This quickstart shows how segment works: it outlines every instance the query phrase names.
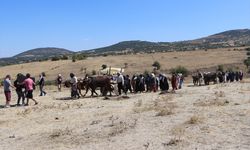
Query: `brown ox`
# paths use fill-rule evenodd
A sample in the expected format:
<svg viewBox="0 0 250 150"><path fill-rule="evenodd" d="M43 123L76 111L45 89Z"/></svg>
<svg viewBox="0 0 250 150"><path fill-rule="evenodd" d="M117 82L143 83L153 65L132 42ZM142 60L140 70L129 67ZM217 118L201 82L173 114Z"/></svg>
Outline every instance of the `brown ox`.
<svg viewBox="0 0 250 150"><path fill-rule="evenodd" d="M90 77L86 78L83 80L83 84L86 88L86 93L82 96L85 96L88 92L89 89L91 89L91 96L93 96L94 92L97 96L98 95L95 90L99 87L103 96L106 96L107 92L110 92L110 95L113 90L111 83L111 78L107 76L97 76L93 77Z"/></svg>

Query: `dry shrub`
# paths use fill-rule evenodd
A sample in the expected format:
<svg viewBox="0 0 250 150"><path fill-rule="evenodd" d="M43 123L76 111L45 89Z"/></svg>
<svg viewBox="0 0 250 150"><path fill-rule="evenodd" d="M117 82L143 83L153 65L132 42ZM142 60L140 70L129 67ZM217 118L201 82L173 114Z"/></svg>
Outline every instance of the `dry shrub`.
<svg viewBox="0 0 250 150"><path fill-rule="evenodd" d="M83 104L79 102L74 102L72 105L73 108L75 108L75 107L79 109L83 106Z"/></svg>
<svg viewBox="0 0 250 150"><path fill-rule="evenodd" d="M172 100L172 96L168 96L166 97L161 97L157 99L150 104L147 104L142 107L142 102L140 101L139 100L137 104L136 104L134 109L132 110L136 113L139 113L151 111L155 111L157 112L156 116L161 116L172 115L174 112L174 108L176 108L176 104L172 102L168 102L171 100Z"/></svg>
<svg viewBox="0 0 250 150"><path fill-rule="evenodd" d="M215 93L216 97L225 97L225 92L221 91L218 92L217 90Z"/></svg>
<svg viewBox="0 0 250 150"><path fill-rule="evenodd" d="M139 101L135 103L134 106L137 107L141 107L142 105L142 100L137 100Z"/></svg>
<svg viewBox="0 0 250 150"><path fill-rule="evenodd" d="M55 104L54 103L50 105L43 105L43 109L53 109L57 108Z"/></svg>
<svg viewBox="0 0 250 150"><path fill-rule="evenodd" d="M187 121L186 120L186 124L198 124L202 122L202 118L198 116L195 115L193 116Z"/></svg>
<svg viewBox="0 0 250 150"><path fill-rule="evenodd" d="M31 108L27 108L27 109L17 112L17 115L23 116L24 117L31 113L32 111L32 109Z"/></svg>
<svg viewBox="0 0 250 150"><path fill-rule="evenodd" d="M137 119L133 119L135 120L131 123L129 123L122 121L121 121L117 123L112 123L114 124L110 127L112 127L109 132L108 136L112 136L110 137L116 136L123 133L128 130L130 129L134 129L136 127L137 123Z"/></svg>
<svg viewBox="0 0 250 150"><path fill-rule="evenodd" d="M4 121L0 120L0 125L4 124L8 121Z"/></svg>
<svg viewBox="0 0 250 150"><path fill-rule="evenodd" d="M146 106L144 107L135 107L133 110L133 112L137 113L141 113L151 111L155 110L154 109L154 107L152 106Z"/></svg>
<svg viewBox="0 0 250 150"><path fill-rule="evenodd" d="M168 96L163 96L159 97L157 101L163 101L168 102L172 100L173 100L173 95L166 95Z"/></svg>
<svg viewBox="0 0 250 150"><path fill-rule="evenodd" d="M169 107L171 108L161 108L161 111L160 109L156 115L157 116L163 116L170 115L174 114L173 109L174 108Z"/></svg>
<svg viewBox="0 0 250 150"><path fill-rule="evenodd" d="M126 122L120 121L119 124L115 125L111 128L110 133L108 135L113 137L114 136L121 134L128 129L128 124Z"/></svg>
<svg viewBox="0 0 250 150"><path fill-rule="evenodd" d="M200 100L200 99L193 104L196 106L200 106L204 107L211 106L224 106L228 104L229 102L228 100L219 98L220 97L216 97L216 98L208 100Z"/></svg>
<svg viewBox="0 0 250 150"><path fill-rule="evenodd" d="M173 138L175 139L169 139L171 140L167 143L163 143L164 146L175 146L180 142L182 142L180 140Z"/></svg>
<svg viewBox="0 0 250 150"><path fill-rule="evenodd" d="M174 127L171 132L172 132L172 133L175 137L175 139L181 140L181 137L183 137L185 132L185 128L182 126L176 126L178 127Z"/></svg>
<svg viewBox="0 0 250 150"><path fill-rule="evenodd" d="M64 129L58 129L54 130L50 136L49 137L53 139L56 138L60 137L61 136L72 135L73 132L71 128L70 130L68 127Z"/></svg>
<svg viewBox="0 0 250 150"><path fill-rule="evenodd" d="M176 126L178 127L174 127L171 132L172 132L172 133L174 137L170 139L170 141L166 143L163 143L164 146L175 146L182 141L182 137L184 136L185 132L185 128L181 126Z"/></svg>
<svg viewBox="0 0 250 150"><path fill-rule="evenodd" d="M61 110L65 110L70 109L70 104L64 103L66 104L60 107Z"/></svg>

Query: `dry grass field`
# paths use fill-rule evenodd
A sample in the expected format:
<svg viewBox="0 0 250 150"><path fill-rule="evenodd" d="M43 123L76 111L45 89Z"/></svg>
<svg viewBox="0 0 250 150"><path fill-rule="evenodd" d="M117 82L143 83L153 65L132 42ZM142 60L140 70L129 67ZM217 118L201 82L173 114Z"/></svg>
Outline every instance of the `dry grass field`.
<svg viewBox="0 0 250 150"><path fill-rule="evenodd" d="M62 61L54 61L38 62L2 67L1 66L0 73L2 79L6 74L10 74L14 76L18 73L24 73L24 74L28 72L37 77L41 72L46 72L48 80L52 80L56 78L57 74L60 73L65 77L68 77L69 73L72 72L76 73L77 76L82 77L84 76L84 67L88 73L92 73L92 69L97 71L101 69L102 64L106 64L107 66L118 67L125 67L124 63L128 63L128 66L125 71L126 74L143 73L145 70L152 71L152 65L154 61L159 61L161 65L161 70L163 72L179 65L186 67L188 70L193 71L197 69L204 68L211 68L216 67L219 65L232 65L237 66L242 68L243 64L243 60L247 57L244 48L238 48L238 50L230 49L214 49L206 51L196 51L174 52L159 53L149 54L125 55L89 58L85 60L74 62L70 60Z"/></svg>
<svg viewBox="0 0 250 150"><path fill-rule="evenodd" d="M193 87L186 81L183 89L179 90L174 93L160 94L159 92L153 93L129 94L127 98L114 96L107 100L102 97L97 97L91 98L87 96L78 100L67 100L70 94L70 90L64 88L62 92L58 92L55 86L46 86L47 95L43 97L39 97L38 89L34 92L35 97L40 103L34 107L31 100L31 106L4 108L5 100L2 87L0 87L0 150L10 149L21 150L42 150L46 149L61 150L66 150L70 149L79 150L142 150L209 149L207 150L216 149L250 149L250 80L246 79L240 83L230 83L205 86ZM43 71L47 73L47 79L54 79L59 72L68 77L68 72L75 72L79 76L83 76L82 68L87 68L87 71L98 70L102 64L111 65L117 67L123 67L126 61L128 64L127 73L143 72L145 70L151 70L152 63L156 60L160 62L163 70L171 68L180 65L187 67L190 71L202 68L212 68L220 64L227 65L233 65L243 67L242 62L246 55L245 50L237 51L225 49L216 49L218 50L182 52L175 52L102 57L92 58L74 63L70 61L40 62L1 67L0 74L3 78L6 74L14 75L20 72L25 73L29 72L36 76ZM16 95L14 90L11 104L16 104Z"/></svg>

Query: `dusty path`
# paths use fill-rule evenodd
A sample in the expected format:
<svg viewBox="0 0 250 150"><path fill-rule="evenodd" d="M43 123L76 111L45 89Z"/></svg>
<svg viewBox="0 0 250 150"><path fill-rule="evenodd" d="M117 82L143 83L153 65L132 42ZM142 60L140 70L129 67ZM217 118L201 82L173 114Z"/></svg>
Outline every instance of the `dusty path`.
<svg viewBox="0 0 250 150"><path fill-rule="evenodd" d="M198 87L186 87L175 94L171 94L159 95L159 93L153 93L133 94L129 95L129 99L114 97L108 100L104 100L100 97L96 98L86 98L78 100L58 100L56 99L69 96L69 91L66 90L60 93L56 92L53 87L47 87L48 95L44 97L36 97L40 102L39 106L19 107L15 107L7 109L0 109L0 149L23 149L27 150L40 149L54 149L58 150L67 149L115 149L176 149L250 149L250 83L237 83L214 85ZM0 105L4 104L4 96L1 88L0 97Z"/></svg>

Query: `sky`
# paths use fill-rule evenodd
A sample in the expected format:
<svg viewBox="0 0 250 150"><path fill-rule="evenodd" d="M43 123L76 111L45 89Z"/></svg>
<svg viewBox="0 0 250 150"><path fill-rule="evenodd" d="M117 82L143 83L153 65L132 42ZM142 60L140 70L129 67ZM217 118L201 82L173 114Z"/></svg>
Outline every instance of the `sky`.
<svg viewBox="0 0 250 150"><path fill-rule="evenodd" d="M157 42L168 42L194 39L229 30L250 28L250 0L0 0L0 57L9 57L30 49L42 47L56 47L68 49L73 51L86 50L111 45L121 41L136 40L141 40Z"/></svg>

